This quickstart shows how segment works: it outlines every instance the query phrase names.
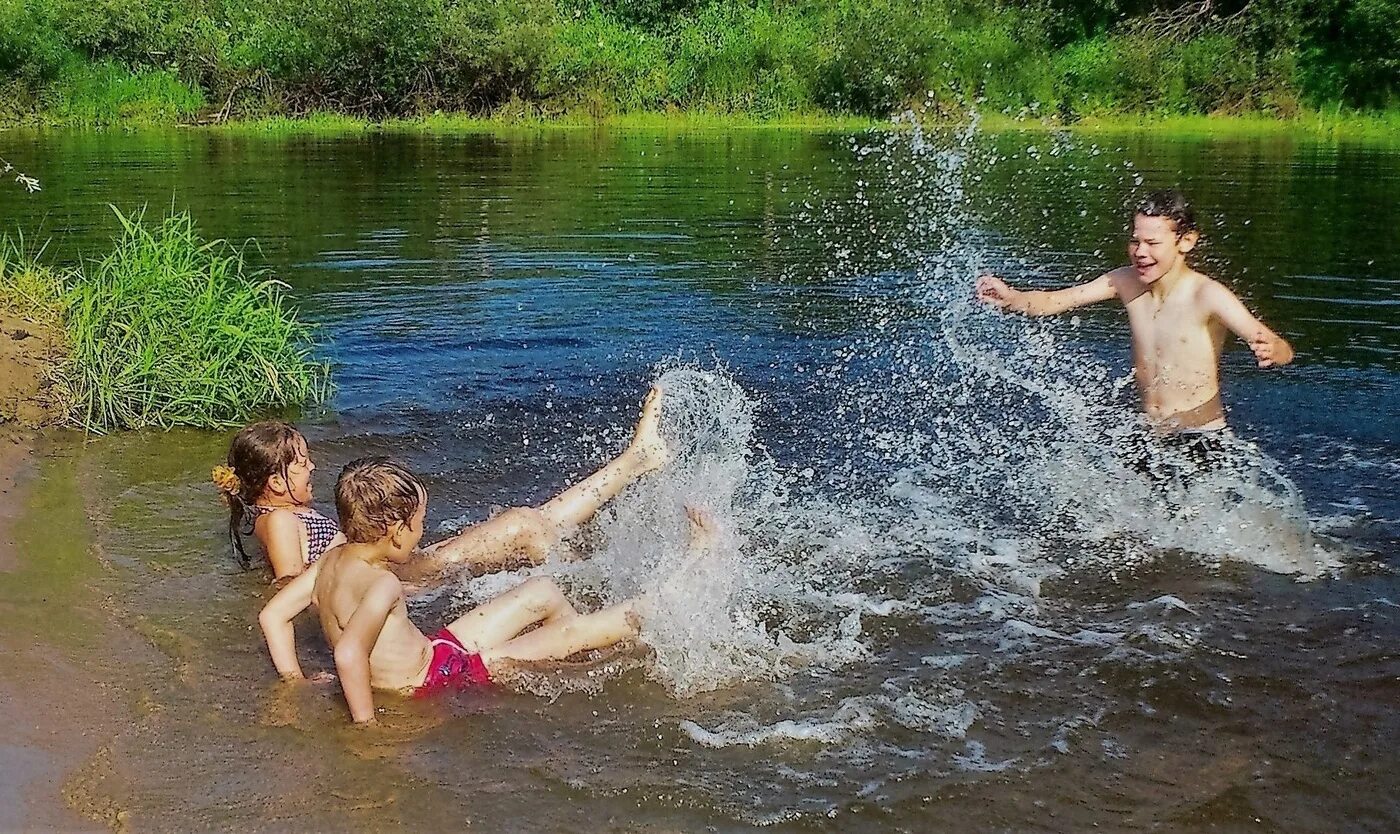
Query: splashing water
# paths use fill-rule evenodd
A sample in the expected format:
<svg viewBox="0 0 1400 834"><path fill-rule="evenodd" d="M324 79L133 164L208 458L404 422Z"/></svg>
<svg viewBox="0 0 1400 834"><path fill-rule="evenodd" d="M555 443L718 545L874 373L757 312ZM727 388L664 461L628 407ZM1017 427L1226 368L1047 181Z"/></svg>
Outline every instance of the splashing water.
<svg viewBox="0 0 1400 834"><path fill-rule="evenodd" d="M866 326L826 349L827 363L794 383L801 408L785 423L787 436L764 434L765 412L725 371L676 364L659 369L664 395L661 428L674 460L632 487L598 515L593 558L538 567L606 603L646 594L642 639L652 651L646 673L681 698L746 681L741 705L693 716L679 727L702 747L809 749L813 773L787 763L762 777L800 788L818 776L830 755L849 763L881 762L875 781L898 781L906 769L984 772L1035 766L1047 752L1062 754L1090 742L1102 720L1121 706L1121 695L1089 683L1097 679L1146 688L1199 651L1204 625L1196 610L1168 595L1131 602L1136 572L1162 562L1210 567L1224 559L1242 559L1276 571L1312 578L1335 563L1312 539L1298 492L1276 464L1245 440L1225 435L1229 464L1199 472L1183 452L1152 440L1136 411L1130 379L1084 351L1079 320L1037 321L992 313L972 299L973 280L984 265L1008 262L995 235L974 210L977 181L1003 160L980 143L975 128L939 140L911 121L904 130L864 138L853 148L860 184L851 199L813 208L798 222L824 230L823 292L859 309ZM1039 694L1035 722L1007 721L1000 704L1018 700L1025 670L1066 666L1084 672L1073 684ZM1094 607L1045 592L1048 583L1069 578L1076 584L1126 586L1127 606ZM688 545L687 505L705 507L721 527L709 554L698 558ZM518 576L478 577L459 593L477 601L520 580ZM815 328L832 307L812 303ZM1198 700L1206 695L1173 689L1173 698ZM1167 474L1151 481L1138 468Z"/></svg>

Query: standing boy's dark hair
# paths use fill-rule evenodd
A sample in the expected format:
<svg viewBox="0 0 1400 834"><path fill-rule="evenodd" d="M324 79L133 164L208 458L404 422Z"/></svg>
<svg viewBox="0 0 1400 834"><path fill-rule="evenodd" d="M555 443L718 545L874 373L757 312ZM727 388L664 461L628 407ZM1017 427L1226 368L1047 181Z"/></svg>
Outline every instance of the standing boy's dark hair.
<svg viewBox="0 0 1400 834"><path fill-rule="evenodd" d="M372 543L386 536L391 525L397 522L407 524L421 505L426 490L420 479L401 462L385 456L359 458L346 465L337 480L335 493L337 510L346 539L351 543Z"/></svg>
<svg viewBox="0 0 1400 834"><path fill-rule="evenodd" d="M281 421L263 421L246 426L234 436L229 449L226 466L214 467L212 479L223 494L230 508L228 532L236 557L244 568L250 568L253 562L244 547L242 537L252 534L252 523L256 518L248 509L260 497L272 475L279 474L288 480L288 468L298 457L298 447L305 442L300 432L291 424Z"/></svg>
<svg viewBox="0 0 1400 834"><path fill-rule="evenodd" d="M1199 228L1192 208L1181 191L1174 189L1153 191L1136 204L1133 214L1151 217L1161 217L1171 220L1175 226L1175 231L1179 235L1194 231L1199 233Z"/></svg>

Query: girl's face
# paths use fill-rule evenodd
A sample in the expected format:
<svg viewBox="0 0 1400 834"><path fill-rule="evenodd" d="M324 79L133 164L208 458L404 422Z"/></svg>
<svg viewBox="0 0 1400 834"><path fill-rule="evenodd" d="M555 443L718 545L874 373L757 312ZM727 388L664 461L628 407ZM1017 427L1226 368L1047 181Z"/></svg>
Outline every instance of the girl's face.
<svg viewBox="0 0 1400 834"><path fill-rule="evenodd" d="M311 476L316 467L309 455L309 449L304 438L298 438L296 446L296 458L287 466L285 489L288 499L299 504L309 504L312 499L312 485ZM274 480L280 480L280 476L274 476Z"/></svg>

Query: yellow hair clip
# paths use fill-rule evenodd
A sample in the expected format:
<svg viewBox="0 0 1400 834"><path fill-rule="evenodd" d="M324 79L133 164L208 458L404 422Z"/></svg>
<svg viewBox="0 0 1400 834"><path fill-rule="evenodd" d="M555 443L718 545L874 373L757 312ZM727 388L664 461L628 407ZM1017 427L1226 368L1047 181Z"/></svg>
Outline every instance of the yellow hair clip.
<svg viewBox="0 0 1400 834"><path fill-rule="evenodd" d="M227 496L238 495L241 491L242 485L240 480L231 467L221 464L213 468L211 475L213 483Z"/></svg>

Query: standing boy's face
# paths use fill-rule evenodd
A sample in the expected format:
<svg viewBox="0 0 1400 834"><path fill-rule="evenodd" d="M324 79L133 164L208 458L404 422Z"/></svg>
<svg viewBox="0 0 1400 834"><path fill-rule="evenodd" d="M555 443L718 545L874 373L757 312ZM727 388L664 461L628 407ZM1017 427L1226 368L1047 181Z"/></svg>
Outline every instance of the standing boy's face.
<svg viewBox="0 0 1400 834"><path fill-rule="evenodd" d="M1132 235L1127 247L1130 260L1140 280L1147 285L1153 283L1168 273L1184 260L1185 255L1194 248L1198 238L1197 233L1193 231L1182 234L1177 233L1175 222L1167 218L1136 214L1134 218Z"/></svg>

